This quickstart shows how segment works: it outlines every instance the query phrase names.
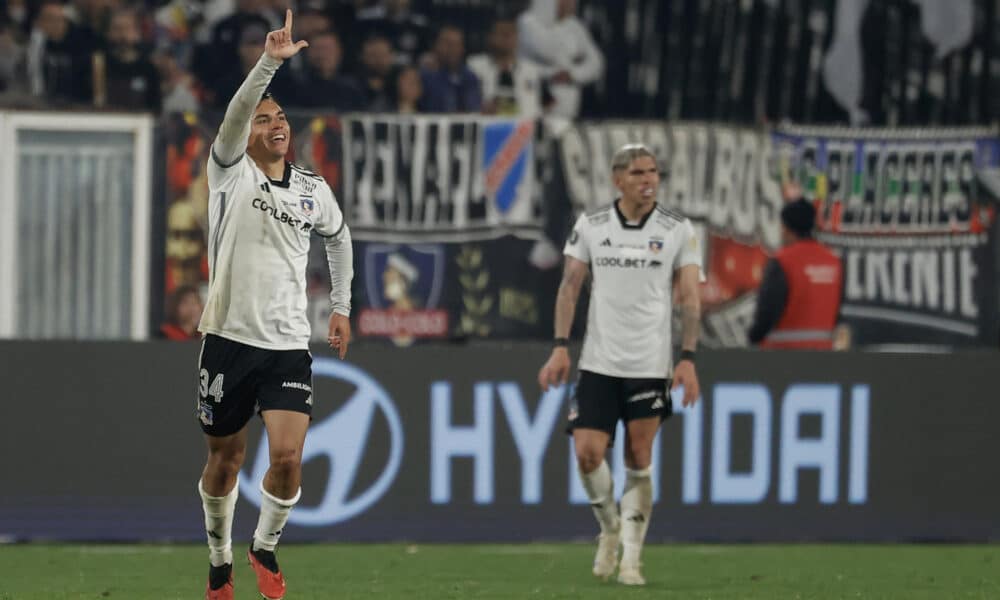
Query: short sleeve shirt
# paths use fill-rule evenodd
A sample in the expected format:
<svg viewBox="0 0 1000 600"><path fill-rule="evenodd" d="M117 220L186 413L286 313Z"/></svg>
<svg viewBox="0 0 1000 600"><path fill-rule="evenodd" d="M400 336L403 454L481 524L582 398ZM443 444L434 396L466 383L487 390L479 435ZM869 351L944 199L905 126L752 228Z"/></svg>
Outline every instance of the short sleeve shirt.
<svg viewBox="0 0 1000 600"><path fill-rule="evenodd" d="M615 203L604 208L581 216L577 221L564 249L564 254L589 264L592 280L586 335L578 368L606 375L630 378L664 378L671 374L672 289L675 271L687 265L703 266L700 245L692 223L680 214L658 205L639 223L628 224Z"/></svg>

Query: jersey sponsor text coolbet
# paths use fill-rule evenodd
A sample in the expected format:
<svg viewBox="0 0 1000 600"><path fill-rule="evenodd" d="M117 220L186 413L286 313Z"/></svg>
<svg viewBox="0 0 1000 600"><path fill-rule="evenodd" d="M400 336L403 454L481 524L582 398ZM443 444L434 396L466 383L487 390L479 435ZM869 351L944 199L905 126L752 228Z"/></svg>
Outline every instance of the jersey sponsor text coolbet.
<svg viewBox="0 0 1000 600"><path fill-rule="evenodd" d="M631 378L665 378L671 374L671 326L673 277L675 270L687 265L701 266L702 262L698 240L690 221L677 213L657 205L641 222L630 224L614 204L582 216L577 220L563 253L591 265L592 281L586 334L579 365L579 369L611 376Z"/></svg>
<svg viewBox="0 0 1000 600"><path fill-rule="evenodd" d="M214 153L208 162L209 198L209 248L210 288L199 330L258 347L276 350L307 349L311 329L307 317L306 275L311 231L327 237L339 235L344 226L344 219L331 190L322 178L287 162L282 181L270 180L246 153L230 166L221 165Z"/></svg>

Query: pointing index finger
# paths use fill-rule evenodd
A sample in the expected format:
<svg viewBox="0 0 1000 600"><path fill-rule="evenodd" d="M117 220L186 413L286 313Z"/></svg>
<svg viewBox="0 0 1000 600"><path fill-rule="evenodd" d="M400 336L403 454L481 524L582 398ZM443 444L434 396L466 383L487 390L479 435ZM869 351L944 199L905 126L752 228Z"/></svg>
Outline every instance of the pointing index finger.
<svg viewBox="0 0 1000 600"><path fill-rule="evenodd" d="M291 9L286 9L286 16L285 20L284 29L290 34L292 30L292 13Z"/></svg>

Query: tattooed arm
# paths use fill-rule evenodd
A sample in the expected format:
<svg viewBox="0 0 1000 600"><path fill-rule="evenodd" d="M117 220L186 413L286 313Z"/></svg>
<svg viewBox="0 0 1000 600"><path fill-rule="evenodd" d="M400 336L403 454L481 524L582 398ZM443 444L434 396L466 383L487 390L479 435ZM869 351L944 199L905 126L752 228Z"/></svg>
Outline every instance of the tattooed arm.
<svg viewBox="0 0 1000 600"><path fill-rule="evenodd" d="M569 337L581 288L589 273L588 264L568 255L565 260L564 274L558 290L555 311L555 339L565 339ZM557 344L553 349L549 359L539 372L539 382L542 389L547 389L551 386L565 383L569 374L571 363L567 346Z"/></svg>
<svg viewBox="0 0 1000 600"><path fill-rule="evenodd" d="M674 387L684 385L684 395L683 406L693 405L697 400L700 394L700 387L693 359L684 357L690 352L692 357L696 349L700 335L701 315L699 288L700 266L689 264L676 270L678 304L680 309L682 328L681 359L674 368Z"/></svg>
<svg viewBox="0 0 1000 600"><path fill-rule="evenodd" d="M681 346L682 350L696 351L700 334L701 314L699 288L698 290L700 268L696 265L686 265L677 271L676 275L678 279L678 297L682 327L682 341Z"/></svg>
<svg viewBox="0 0 1000 600"><path fill-rule="evenodd" d="M576 306L581 288L589 273L588 264L571 257L566 257L564 273L558 290L555 311L555 338L568 338L570 334Z"/></svg>

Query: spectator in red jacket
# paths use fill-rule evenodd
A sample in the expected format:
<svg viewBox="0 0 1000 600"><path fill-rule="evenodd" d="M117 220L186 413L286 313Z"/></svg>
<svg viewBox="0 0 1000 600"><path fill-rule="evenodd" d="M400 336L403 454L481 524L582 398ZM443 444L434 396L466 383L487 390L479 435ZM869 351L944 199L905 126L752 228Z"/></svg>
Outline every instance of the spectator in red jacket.
<svg viewBox="0 0 1000 600"><path fill-rule="evenodd" d="M786 204L781 213L784 247L767 263L759 292L754 322L749 332L749 341L766 348L832 350L834 332L840 307L842 275L841 259L812 237L816 216L815 206L801 198Z"/></svg>

